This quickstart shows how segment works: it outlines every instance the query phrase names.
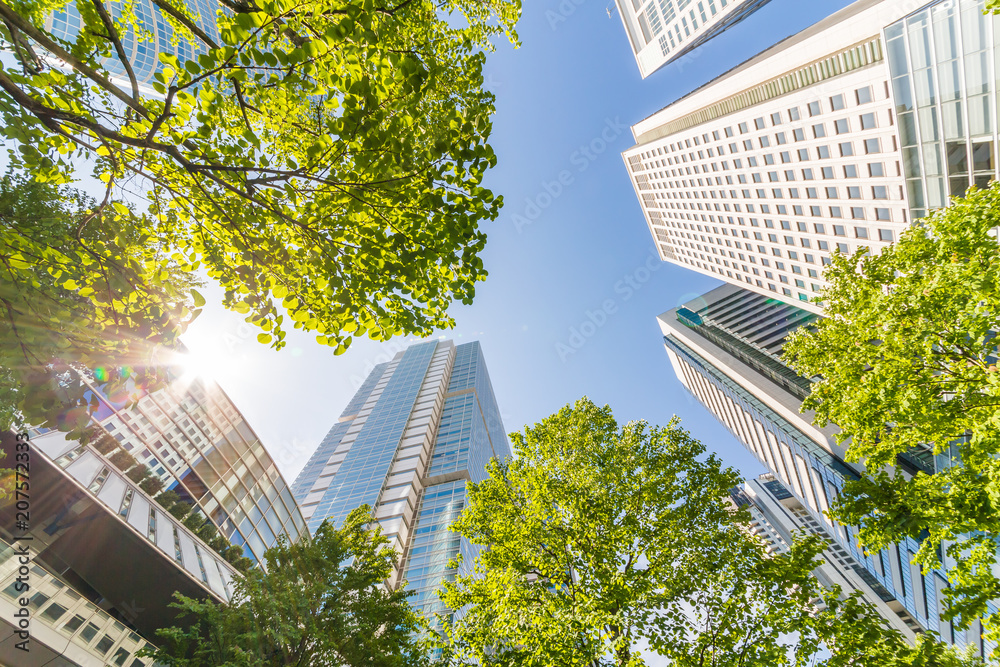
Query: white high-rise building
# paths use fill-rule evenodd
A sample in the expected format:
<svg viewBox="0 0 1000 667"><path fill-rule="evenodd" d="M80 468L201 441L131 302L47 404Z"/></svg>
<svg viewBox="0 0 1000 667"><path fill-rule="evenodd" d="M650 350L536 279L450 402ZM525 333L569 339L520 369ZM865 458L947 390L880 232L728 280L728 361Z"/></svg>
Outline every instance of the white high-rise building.
<svg viewBox="0 0 1000 667"><path fill-rule="evenodd" d="M856 560L844 549L801 503L772 473L765 473L757 478L746 481L731 492L732 502L751 513L750 531L764 543L769 553L780 554L789 549L797 534L805 533L819 536L828 545L821 554L813 574L824 589L839 586L843 597L860 592L864 600L873 606L890 626L913 642L915 632L921 631L919 624L907 613L900 613L890 605L900 606L894 596L888 591Z"/></svg>
<svg viewBox="0 0 1000 667"><path fill-rule="evenodd" d="M963 192L971 182L982 186L997 177L994 64L997 60L996 17L983 16L983 0L941 0L916 11L914 5L886 0L861 0L773 47L633 126L636 145L622 154L661 259L819 313L822 304L811 303L823 286L822 271L832 252L875 251L896 239L909 222Z"/></svg>
<svg viewBox="0 0 1000 667"><path fill-rule="evenodd" d="M920 545L910 537L875 553L866 553L858 547L857 528L832 521L826 513L847 482L858 479L866 471L862 465L848 461L844 447L836 443L835 428L814 426L811 413L800 413L802 398L808 394L810 381L798 376L780 358L786 336L799 327L814 323L818 316L774 298L729 285L724 285L657 317L670 363L680 382L749 450L794 499L783 503L796 518L791 522L831 539L832 554L847 553L851 582L859 578L880 601L877 606L896 628L933 630L950 643L973 646L981 655L993 648L982 639L979 623L962 632L943 617L944 592L949 586L946 570L952 563L946 558L943 569L924 572L912 561ZM898 465L906 474L935 471L935 460L930 451L912 451L897 458ZM758 534L777 549L789 537L759 521ZM839 567L835 557L831 567Z"/></svg>
<svg viewBox="0 0 1000 667"><path fill-rule="evenodd" d="M615 0L641 74L645 78L660 68L686 54L748 16L771 0Z"/></svg>

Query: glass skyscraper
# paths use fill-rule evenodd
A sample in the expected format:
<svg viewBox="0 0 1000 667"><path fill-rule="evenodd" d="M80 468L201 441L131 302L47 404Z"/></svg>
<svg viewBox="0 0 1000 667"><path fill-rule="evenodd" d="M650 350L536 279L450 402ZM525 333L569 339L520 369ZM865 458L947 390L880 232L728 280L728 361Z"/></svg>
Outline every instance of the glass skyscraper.
<svg viewBox="0 0 1000 667"><path fill-rule="evenodd" d="M93 426L112 437L162 484L163 489L173 491L205 518L209 519L230 542L242 548L246 556L256 563L262 559L265 550L275 544L278 536L284 534L294 543L306 532L305 522L284 479L253 429L222 389L214 382L196 377L176 376L167 386L148 394L139 387L132 387L139 399L131 405L128 396L109 395L98 369L96 376L88 375L81 378L88 388L86 396L96 407L91 417ZM46 445L46 451L58 465L67 468L92 448L64 440L59 433L45 433L38 438L42 444L55 437L55 445Z"/></svg>
<svg viewBox="0 0 1000 667"><path fill-rule="evenodd" d="M815 321L816 317L788 304L726 284L659 317L665 347L677 378L770 472L773 478L795 501L783 504L799 509L796 520L814 532L830 536L852 570L881 601L880 610L893 612L892 625L938 632L947 642L973 646L980 654L990 649L983 641L978 623L961 632L942 616L944 593L949 584L943 570L924 572L912 560L920 545L910 538L871 555L858 548L857 528L833 522L825 515L831 503L839 496L845 483L865 473L862 465L847 462L844 448L836 443L834 427L815 427L810 413L800 414L802 377L793 382L794 373L779 358L786 337L794 330ZM934 471L934 459L923 451L898 458L898 464L905 472Z"/></svg>
<svg viewBox="0 0 1000 667"><path fill-rule="evenodd" d="M165 386L150 392L128 379L128 392L111 391L104 368L92 373L80 374L92 412L89 417L92 435L84 445L55 430L32 428L28 445L17 443L12 433L0 433L0 447L10 462L25 462L24 477L30 477L30 499L22 501L22 512L14 502L0 503L0 628L6 641L0 642L0 664L32 664L143 667L153 662L135 654L163 628L188 623L170 606L174 593L224 603L231 598L239 573L216 549L199 525L206 519L252 560L258 561L281 534L298 541L308 528L278 469L247 421L216 383L178 374ZM160 488L171 490L193 507L197 522L179 520L153 498ZM30 613L31 658L14 646L22 606Z"/></svg>
<svg viewBox="0 0 1000 667"><path fill-rule="evenodd" d="M199 42L194 42L175 31L160 9L150 0L133 0L129 2L108 2L108 10L113 20L121 26L129 26L120 29L123 47L139 84L148 84L162 67L157 54L168 53L176 55L182 62L203 51L206 47ZM47 20L46 27L56 39L74 42L82 26L80 14L75 2L71 1L63 9L55 11ZM219 40L216 16L220 8L217 0L185 0L186 5L201 29L218 44ZM103 64L113 76L124 78L128 75L116 56L106 60ZM124 22L134 20L135 26Z"/></svg>
<svg viewBox="0 0 1000 667"><path fill-rule="evenodd" d="M478 548L447 529L465 506L465 483L485 479L485 466L491 458L506 459L511 453L479 342L456 345L449 340L415 344L373 369L293 484L292 490L310 527L315 530L325 519L338 524L355 508L366 503L373 508L375 517L401 558L388 584L395 587L404 582L414 593L409 602L427 614L443 611L435 593L441 582L456 575L447 562L460 552L469 566Z"/></svg>
<svg viewBox="0 0 1000 667"><path fill-rule="evenodd" d="M914 219L921 217L930 209L946 206L949 198L962 195L971 183L983 188L997 176L997 84L996 73L1000 51L998 47L1000 17L984 14L984 0L944 0L930 4L884 28L887 58L898 125L908 200Z"/></svg>

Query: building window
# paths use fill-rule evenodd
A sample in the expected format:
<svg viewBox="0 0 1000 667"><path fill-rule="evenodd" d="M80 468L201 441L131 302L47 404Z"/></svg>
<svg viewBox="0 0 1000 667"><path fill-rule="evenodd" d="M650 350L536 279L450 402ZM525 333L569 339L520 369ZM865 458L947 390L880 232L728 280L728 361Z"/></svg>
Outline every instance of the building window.
<svg viewBox="0 0 1000 667"><path fill-rule="evenodd" d="M853 146L852 142L846 142L839 144L840 157L849 157L854 155Z"/></svg>
<svg viewBox="0 0 1000 667"><path fill-rule="evenodd" d="M843 167L844 171L844 178L857 178L858 174L856 165L846 165Z"/></svg>
<svg viewBox="0 0 1000 667"><path fill-rule="evenodd" d="M868 232L866 228L860 227L855 227L856 238L863 239L868 239Z"/></svg>
<svg viewBox="0 0 1000 667"><path fill-rule="evenodd" d="M821 112L820 101L811 102L807 105L808 109L809 116L812 117L819 115Z"/></svg>
<svg viewBox="0 0 1000 667"><path fill-rule="evenodd" d="M836 134L847 134L849 131L849 124L847 119L839 119L834 122L835 130Z"/></svg>
<svg viewBox="0 0 1000 667"><path fill-rule="evenodd" d="M881 152L880 143L879 138L872 138L864 141L866 154L876 154Z"/></svg>
<svg viewBox="0 0 1000 667"><path fill-rule="evenodd" d="M879 240L886 242L894 242L894 235L892 230L886 229L879 229Z"/></svg>
<svg viewBox="0 0 1000 667"><path fill-rule="evenodd" d="M861 116L861 125L863 130L874 129L876 126L875 113L867 113L862 115Z"/></svg>
<svg viewBox="0 0 1000 667"><path fill-rule="evenodd" d="M852 207L851 209L852 219L865 219L865 215L863 207Z"/></svg>
<svg viewBox="0 0 1000 667"><path fill-rule="evenodd" d="M788 109L788 116L791 121L796 121L800 120L800 115L799 111L797 107L792 108Z"/></svg>
<svg viewBox="0 0 1000 667"><path fill-rule="evenodd" d="M825 130L825 126L821 123L812 126L812 131L814 138L818 139L826 136Z"/></svg>
<svg viewBox="0 0 1000 667"><path fill-rule="evenodd" d="M870 86L868 86L856 90L855 94L858 105L869 103L872 101L872 90Z"/></svg>
<svg viewBox="0 0 1000 667"><path fill-rule="evenodd" d="M886 221L891 220L891 216L890 209L886 208L875 208L876 220L882 220Z"/></svg>
<svg viewBox="0 0 1000 667"><path fill-rule="evenodd" d="M838 94L830 98L831 107L833 111L837 111L841 110L845 108L845 100L843 94Z"/></svg>

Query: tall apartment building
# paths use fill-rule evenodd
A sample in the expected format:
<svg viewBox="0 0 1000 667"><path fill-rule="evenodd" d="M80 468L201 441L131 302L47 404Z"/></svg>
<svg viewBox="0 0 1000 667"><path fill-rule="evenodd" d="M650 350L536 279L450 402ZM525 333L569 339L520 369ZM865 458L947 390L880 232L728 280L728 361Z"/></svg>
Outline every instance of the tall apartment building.
<svg viewBox="0 0 1000 667"><path fill-rule="evenodd" d="M479 548L447 530L465 506L466 481L483 481L488 460L508 458L511 454L479 342L456 345L449 340L414 344L371 372L293 484L293 492L313 530L327 519L338 525L353 509L367 503L400 557L388 584L395 588L405 581L408 589L415 591L409 602L429 615L442 609L435 593L441 582L457 573L446 565L459 551L469 566Z"/></svg>
<svg viewBox="0 0 1000 667"><path fill-rule="evenodd" d="M647 0L615 0L638 65L643 78L690 52L767 4L771 0Z"/></svg>
<svg viewBox="0 0 1000 667"><path fill-rule="evenodd" d="M0 664L139 667L153 662L135 655L162 628L185 623L170 606L175 591L194 598L228 602L237 571L193 530L165 510L108 449L67 439L62 432L34 428L27 444L17 444L12 433L0 433L0 445L10 466L22 465L24 495L0 503ZM111 437L166 489L171 489L256 562L281 534L295 540L305 533L306 525L281 475L245 419L215 382L178 376L167 386L148 394L132 386L141 397L133 406L125 396L110 395L101 369L83 378L92 407L91 429ZM22 632L29 634L28 653L17 646L26 639Z"/></svg>
<svg viewBox="0 0 1000 667"><path fill-rule="evenodd" d="M812 302L823 286L822 271L834 250L850 253L865 249L876 251L896 239L907 225L974 183L984 185L997 176L996 82L997 44L996 18L983 15L983 0L943 0L925 5L884 0L861 0L769 49L633 126L636 145L622 154L661 259L819 313L822 305Z"/></svg>
<svg viewBox="0 0 1000 667"><path fill-rule="evenodd" d="M899 614L891 606L896 600L874 577L847 552L784 485L771 473L765 473L757 478L749 480L732 490L731 497L735 504L748 510L751 516L750 531L764 543L770 553L782 553L788 550L797 534L805 533L819 536L828 546L820 555L818 565L813 574L821 585L828 589L838 585L844 597L859 591L866 602L875 607L888 624L912 641L921 628L909 614Z"/></svg>
<svg viewBox="0 0 1000 667"><path fill-rule="evenodd" d="M924 574L912 561L919 545L911 538L874 554L866 554L857 547L856 528L833 522L824 514L846 483L864 472L860 465L847 462L844 448L835 443L833 428L814 426L811 414L798 412L809 384L781 362L780 354L785 338L790 332L815 320L813 314L772 297L727 284L658 317L669 360L680 382L769 470L800 506L799 521L830 536L838 549L846 553L862 569L853 571L883 601L879 608L892 610L895 626L919 627L937 632L947 641L962 645L971 644L981 653L984 649L978 623L966 631L958 631L942 617L943 592L949 585L941 570ZM900 466L906 471L934 470L933 457L920 452L899 459Z"/></svg>

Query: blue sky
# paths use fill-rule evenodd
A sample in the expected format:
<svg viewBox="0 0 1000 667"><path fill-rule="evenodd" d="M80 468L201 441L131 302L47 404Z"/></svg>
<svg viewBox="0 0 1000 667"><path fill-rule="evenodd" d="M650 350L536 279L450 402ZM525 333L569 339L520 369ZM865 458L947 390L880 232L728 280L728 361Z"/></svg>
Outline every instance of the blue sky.
<svg viewBox="0 0 1000 667"><path fill-rule="evenodd" d="M654 247L619 153L632 145L631 125L779 40L849 4L846 0L776 0L682 61L641 80L622 25L613 5L599 0L529 0L519 28L522 47L516 51L502 44L489 59L487 79L498 98L492 143L500 161L488 184L506 199L500 219L486 226L489 238L484 260L491 276L478 287L475 304L451 309L458 327L443 334L459 342L481 340L507 431L519 430L584 395L611 406L620 422L637 418L664 425L676 413L691 432L747 476L763 472L757 461L676 381L663 348L655 316L717 285L716 281L656 259ZM290 334L288 347L277 353L255 342L255 332L217 305L209 307L184 339L226 390L273 453L287 479L291 482L342 410L370 367L404 348L407 341L357 341L345 355L334 357L309 336ZM210 303L219 304L221 291L206 290Z"/></svg>

